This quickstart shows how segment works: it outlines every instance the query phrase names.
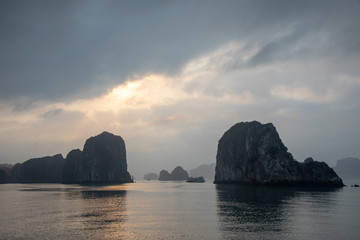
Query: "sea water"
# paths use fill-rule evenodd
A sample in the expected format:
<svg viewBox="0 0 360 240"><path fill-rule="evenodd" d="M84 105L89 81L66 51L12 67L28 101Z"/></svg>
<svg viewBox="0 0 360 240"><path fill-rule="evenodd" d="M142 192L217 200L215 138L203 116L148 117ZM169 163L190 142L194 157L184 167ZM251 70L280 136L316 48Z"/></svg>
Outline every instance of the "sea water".
<svg viewBox="0 0 360 240"><path fill-rule="evenodd" d="M360 188L347 187L335 189L323 188L277 187L224 185L215 185L210 182L200 183L144 181L130 184L112 185L75 185L53 184L0 184L0 239L321 239L325 240L338 239L360 239Z"/></svg>

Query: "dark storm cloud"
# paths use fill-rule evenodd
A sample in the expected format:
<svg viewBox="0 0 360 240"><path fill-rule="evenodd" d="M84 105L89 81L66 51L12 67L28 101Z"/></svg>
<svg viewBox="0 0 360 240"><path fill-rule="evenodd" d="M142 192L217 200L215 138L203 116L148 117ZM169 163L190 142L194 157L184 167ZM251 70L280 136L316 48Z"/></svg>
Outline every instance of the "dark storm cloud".
<svg viewBox="0 0 360 240"><path fill-rule="evenodd" d="M128 1L2 1L0 9L2 34L1 43L1 88L0 97L7 98L14 96L25 96L45 98L57 98L75 93L94 84L102 90L116 83L108 82L107 77L119 76L122 82L129 74L150 71L168 72L176 70L185 60L206 49L219 40L214 36L203 42L203 38L208 30L203 28L207 26L206 20L201 17L193 23L190 18L196 15L196 5L193 11L190 6L184 8L180 2L146 1L136 2Z"/></svg>
<svg viewBox="0 0 360 240"><path fill-rule="evenodd" d="M101 94L107 89L126 80L129 76L148 72L175 73L190 59L213 50L229 41L238 41L259 46L259 51L245 66L249 67L295 57L299 54L304 54L303 50L310 49L296 46L310 36L321 33L318 38L324 38L328 40L324 46L316 48L316 52L325 53L330 49L332 57L359 51L359 26L358 21L359 1L178 1L0 1L0 27L1 31L0 46L0 99L10 99L21 97L40 99L65 99L77 97L89 97ZM244 65L235 61L232 67L236 68Z"/></svg>

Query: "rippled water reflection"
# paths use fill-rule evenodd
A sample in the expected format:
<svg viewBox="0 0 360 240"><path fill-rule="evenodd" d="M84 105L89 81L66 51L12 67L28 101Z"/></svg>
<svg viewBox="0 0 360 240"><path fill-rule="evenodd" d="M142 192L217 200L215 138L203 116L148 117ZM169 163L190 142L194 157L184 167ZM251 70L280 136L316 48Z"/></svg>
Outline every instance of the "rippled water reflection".
<svg viewBox="0 0 360 240"><path fill-rule="evenodd" d="M324 239L338 239L334 236L340 236L355 237L357 230L353 229L354 234L351 236L344 232L339 234L337 230L342 231L341 226L329 221L329 217L339 217L336 209L341 207L341 203L338 197L345 193L340 189L313 188L278 187L250 186L227 185L217 185L217 199L220 230L224 239L305 239L309 238ZM357 205L354 210L359 208Z"/></svg>
<svg viewBox="0 0 360 240"><path fill-rule="evenodd" d="M134 184L114 185L110 186L92 185L30 184L12 184L0 185L0 239L280 239L357 239L360 234L360 209L359 204L360 190L355 188L332 189L310 189L298 188L225 185L216 185L207 182L203 184L178 182L139 182Z"/></svg>

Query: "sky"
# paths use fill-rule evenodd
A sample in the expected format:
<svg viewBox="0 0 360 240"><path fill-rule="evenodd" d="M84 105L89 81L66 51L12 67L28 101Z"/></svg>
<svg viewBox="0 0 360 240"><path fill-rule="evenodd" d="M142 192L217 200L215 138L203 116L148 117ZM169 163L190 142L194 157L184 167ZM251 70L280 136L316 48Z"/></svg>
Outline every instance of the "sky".
<svg viewBox="0 0 360 240"><path fill-rule="evenodd" d="M301 162L309 156L335 167L336 160L346 157L360 157L360 0L331 1L288 1L284 0L218 1L199 0L189 1L164 0L142 1L44 1L0 0L0 163L15 163L38 157L61 154L65 157L70 150L83 147L86 139L106 131L122 136L126 144L128 171L137 177L150 172L159 173L162 168L170 171L179 165L188 171L202 164L214 163L216 159L217 143L225 131L238 122L257 120L263 123L273 123L282 140L297 161Z"/></svg>

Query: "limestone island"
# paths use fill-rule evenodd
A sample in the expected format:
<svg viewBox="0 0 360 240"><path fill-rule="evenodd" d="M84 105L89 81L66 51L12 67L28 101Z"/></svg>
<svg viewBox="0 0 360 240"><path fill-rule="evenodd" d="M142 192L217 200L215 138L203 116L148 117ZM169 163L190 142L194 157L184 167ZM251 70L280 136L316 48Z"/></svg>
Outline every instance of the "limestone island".
<svg viewBox="0 0 360 240"><path fill-rule="evenodd" d="M155 173L147 173L149 174L145 174L143 178L144 179L149 181L152 180L158 180L159 176Z"/></svg>
<svg viewBox="0 0 360 240"><path fill-rule="evenodd" d="M189 177L188 173L180 166L177 166L170 174L169 172L165 170L161 170L159 176L159 181L180 181L187 180Z"/></svg>
<svg viewBox="0 0 360 240"><path fill-rule="evenodd" d="M77 149L70 151L65 159L59 154L52 156L31 159L22 163L16 164L11 170L8 182L17 183L121 183L134 182L127 170L127 165L125 143L121 137L107 132L104 132L96 136L86 140L83 150Z"/></svg>
<svg viewBox="0 0 360 240"><path fill-rule="evenodd" d="M344 186L341 178L324 162L314 161L311 157L306 159L303 163L297 162L282 142L276 129L272 123L262 124L256 121L250 122L242 122L236 124L226 131L219 141L217 151L214 183L230 183L249 184L272 185L300 185L340 187Z"/></svg>

